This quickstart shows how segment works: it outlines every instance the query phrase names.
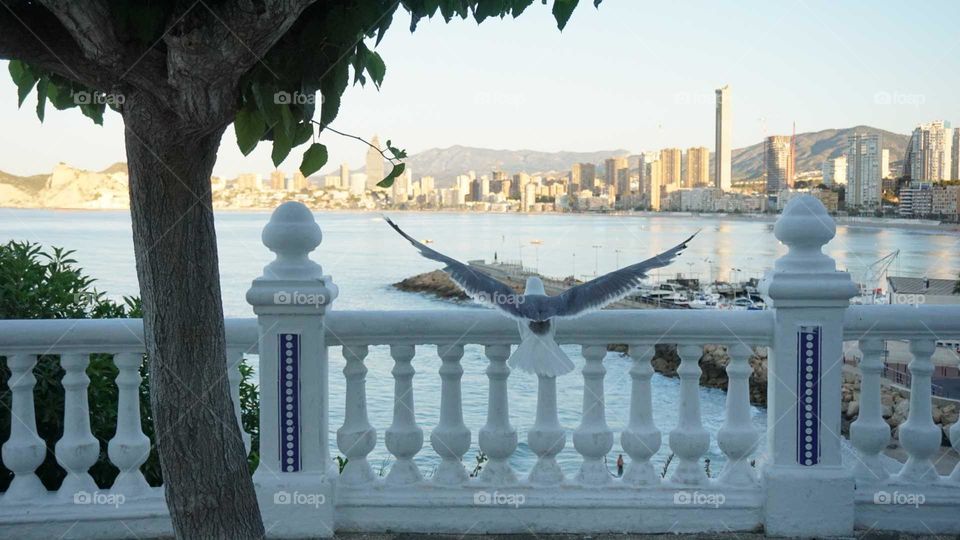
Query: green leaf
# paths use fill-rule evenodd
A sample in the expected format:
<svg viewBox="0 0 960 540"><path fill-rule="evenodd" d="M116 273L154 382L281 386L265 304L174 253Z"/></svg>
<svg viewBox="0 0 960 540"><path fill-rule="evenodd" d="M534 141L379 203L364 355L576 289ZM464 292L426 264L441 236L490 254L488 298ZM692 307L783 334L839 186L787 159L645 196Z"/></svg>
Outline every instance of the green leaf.
<svg viewBox="0 0 960 540"><path fill-rule="evenodd" d="M37 84L37 101L36 113L39 120L43 123L45 112L45 108L47 99L48 81L47 77L42 77Z"/></svg>
<svg viewBox="0 0 960 540"><path fill-rule="evenodd" d="M10 60L8 68L12 79L18 89L18 108L22 105L26 98L32 90L38 79L34 75L28 65L18 60Z"/></svg>
<svg viewBox="0 0 960 540"><path fill-rule="evenodd" d="M281 114L283 121L273 127L273 145L271 158L275 167L279 167L289 154L293 146L294 133L293 120L288 106L281 106Z"/></svg>
<svg viewBox="0 0 960 540"><path fill-rule="evenodd" d="M391 171L384 179L377 183L378 187L386 188L392 186L396 178L397 178L404 172L405 168L405 163L400 163L395 165L394 165Z"/></svg>
<svg viewBox="0 0 960 540"><path fill-rule="evenodd" d="M515 18L519 17L524 11L528 7L533 3L533 0L513 0L512 16Z"/></svg>
<svg viewBox="0 0 960 540"><path fill-rule="evenodd" d="M89 118L90 118L98 125L103 125L103 114L105 110L105 104L81 104L79 107L82 113Z"/></svg>
<svg viewBox="0 0 960 540"><path fill-rule="evenodd" d="M302 162L300 166L300 172L306 177L308 177L321 169L327 163L328 157L328 151L324 144L314 143L304 153Z"/></svg>
<svg viewBox="0 0 960 540"><path fill-rule="evenodd" d="M313 136L313 128L307 119L304 123L301 123L296 126L293 142L294 147L298 146L308 141Z"/></svg>
<svg viewBox="0 0 960 540"><path fill-rule="evenodd" d="M235 131L239 148L244 155L249 155L256 147L267 128L266 124L259 110L244 108L237 112L234 122Z"/></svg>
<svg viewBox="0 0 960 540"><path fill-rule="evenodd" d="M572 13L578 4L579 0L555 0L553 6L552 11L557 23L558 29L562 31L571 17Z"/></svg>
<svg viewBox="0 0 960 540"><path fill-rule="evenodd" d="M380 88L385 75L386 67L382 58L377 52L369 51L367 56L366 69L378 89Z"/></svg>

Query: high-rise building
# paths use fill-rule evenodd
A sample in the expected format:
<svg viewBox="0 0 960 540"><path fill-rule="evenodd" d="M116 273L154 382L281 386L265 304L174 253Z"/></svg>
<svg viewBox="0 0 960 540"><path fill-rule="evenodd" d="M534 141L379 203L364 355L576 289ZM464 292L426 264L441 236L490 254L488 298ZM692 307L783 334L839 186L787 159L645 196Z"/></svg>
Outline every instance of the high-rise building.
<svg viewBox="0 0 960 540"><path fill-rule="evenodd" d="M881 178L889 178L891 173L890 168L890 153L889 149L882 149L881 154Z"/></svg>
<svg viewBox="0 0 960 540"><path fill-rule="evenodd" d="M569 193L574 193L586 189L593 190L596 176L596 168L594 164L590 163L577 163L572 166L571 177Z"/></svg>
<svg viewBox="0 0 960 540"><path fill-rule="evenodd" d="M730 89L728 84L716 90L715 154L714 175L714 186L725 191L731 190L732 184L732 126Z"/></svg>
<svg viewBox="0 0 960 540"><path fill-rule="evenodd" d="M363 197L365 193L368 176L364 173L353 173L350 175L349 194L353 196Z"/></svg>
<svg viewBox="0 0 960 540"><path fill-rule="evenodd" d="M276 191L285 190L285 174L278 169L273 171L270 175L269 184L271 190Z"/></svg>
<svg viewBox="0 0 960 540"><path fill-rule="evenodd" d="M662 182L671 192L681 186L682 152L680 148L667 148L660 151L660 159L662 170Z"/></svg>
<svg viewBox="0 0 960 540"><path fill-rule="evenodd" d="M435 190L435 182L434 177L430 176L422 176L419 181L420 191L425 196L429 194Z"/></svg>
<svg viewBox="0 0 960 540"><path fill-rule="evenodd" d="M340 180L339 187L345 189L349 188L350 178L350 169L347 163L342 163L340 166Z"/></svg>
<svg viewBox="0 0 960 540"><path fill-rule="evenodd" d="M766 177L766 191L768 195L776 195L781 191L792 186L792 151L791 136L772 135L767 137L764 141L763 155L764 159L764 169Z"/></svg>
<svg viewBox="0 0 960 540"><path fill-rule="evenodd" d="M638 182L638 187L640 195L649 194L651 187L649 176L648 177L649 164L659 160L659 152L648 152L650 151L640 153L638 168L639 175Z"/></svg>
<svg viewBox="0 0 960 540"><path fill-rule="evenodd" d="M705 147L692 147L687 150L687 159L686 178L684 184L685 187L700 187L708 185L709 181L709 149Z"/></svg>
<svg viewBox="0 0 960 540"><path fill-rule="evenodd" d="M293 175L292 180L293 186L293 190L299 192L307 188L308 184L308 179L299 171L301 170L296 170Z"/></svg>
<svg viewBox="0 0 960 540"><path fill-rule="evenodd" d="M513 180L510 189L509 198L514 199L521 199L525 188L531 181L530 175L526 173L513 174Z"/></svg>
<svg viewBox="0 0 960 540"><path fill-rule="evenodd" d="M952 163L954 135L949 123L942 121L936 121L926 124L922 124L915 129L909 142L905 158L905 172L909 173L912 181L927 182L936 182L950 179L952 175Z"/></svg>
<svg viewBox="0 0 960 540"><path fill-rule="evenodd" d="M366 167L365 172L367 176L367 182L374 186L385 178L385 169L384 158L378 150L373 147L379 148L380 145L378 136L374 134L370 144L373 146L367 150L366 161Z"/></svg>
<svg viewBox="0 0 960 540"><path fill-rule="evenodd" d="M604 182L606 186L616 185L617 179L618 171L629 168L627 156L622 157L609 158L604 161Z"/></svg>
<svg viewBox="0 0 960 540"><path fill-rule="evenodd" d="M833 186L839 184L846 184L847 168L847 157L845 155L835 158L826 160L822 167L822 183L828 186Z"/></svg>
<svg viewBox="0 0 960 540"><path fill-rule="evenodd" d="M654 159L645 162L646 171L647 187L649 195L650 209L657 210L661 210L661 199L665 198L665 191L663 188L663 181L661 161Z"/></svg>
<svg viewBox="0 0 960 540"><path fill-rule="evenodd" d="M617 196L623 196L630 195L631 191L631 179L630 170L627 168L617 169L617 176L615 185Z"/></svg>
<svg viewBox="0 0 960 540"><path fill-rule="evenodd" d="M952 156L951 160L952 164L951 171L951 180L960 180L960 128L956 128L953 130L952 145Z"/></svg>
<svg viewBox="0 0 960 540"><path fill-rule="evenodd" d="M880 205L882 184L881 171L882 136L878 134L855 133L849 136L846 155L847 159L847 176L846 203L848 207L876 207Z"/></svg>
<svg viewBox="0 0 960 540"><path fill-rule="evenodd" d="M391 197L395 205L406 202L409 197L410 187L412 183L412 173L410 169L405 169L403 173L398 177L395 180L391 188Z"/></svg>

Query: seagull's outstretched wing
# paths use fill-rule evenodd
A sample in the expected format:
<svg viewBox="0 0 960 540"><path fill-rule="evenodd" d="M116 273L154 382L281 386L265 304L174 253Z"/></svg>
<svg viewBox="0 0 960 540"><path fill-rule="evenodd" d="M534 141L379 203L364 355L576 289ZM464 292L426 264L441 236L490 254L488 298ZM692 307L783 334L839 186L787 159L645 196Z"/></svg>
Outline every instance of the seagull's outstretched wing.
<svg viewBox="0 0 960 540"><path fill-rule="evenodd" d="M648 271L669 265L687 246L696 233L680 244L647 260L604 275L582 284L571 288L556 296L550 298L550 317L575 317L591 311L600 309L630 294L637 288Z"/></svg>
<svg viewBox="0 0 960 540"><path fill-rule="evenodd" d="M443 271L450 275L451 279L471 297L477 300L499 308L512 317L519 319L526 319L520 311L523 303L520 299L521 295L505 284L452 258L438 252L409 236L392 221L388 217L383 216L387 223L397 232L419 250L420 254L426 258L445 264Z"/></svg>

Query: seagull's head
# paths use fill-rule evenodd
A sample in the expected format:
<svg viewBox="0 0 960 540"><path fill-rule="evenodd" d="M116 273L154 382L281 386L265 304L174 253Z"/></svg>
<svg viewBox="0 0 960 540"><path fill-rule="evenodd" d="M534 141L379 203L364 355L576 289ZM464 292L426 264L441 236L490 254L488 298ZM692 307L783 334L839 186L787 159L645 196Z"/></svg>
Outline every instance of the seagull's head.
<svg viewBox="0 0 960 540"><path fill-rule="evenodd" d="M526 295L546 295L542 280L538 277L534 276L527 277L526 285L524 293Z"/></svg>

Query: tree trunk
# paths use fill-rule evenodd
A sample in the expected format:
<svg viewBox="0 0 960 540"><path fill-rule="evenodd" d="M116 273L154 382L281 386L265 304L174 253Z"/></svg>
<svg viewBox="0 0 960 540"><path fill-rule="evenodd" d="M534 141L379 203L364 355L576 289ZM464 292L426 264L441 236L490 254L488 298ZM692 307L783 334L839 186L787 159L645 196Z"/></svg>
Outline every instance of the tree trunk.
<svg viewBox="0 0 960 540"><path fill-rule="evenodd" d="M151 384L151 403L166 499L177 538L263 538L264 530L238 426L232 408L227 377L224 327L210 178L226 124L203 130L158 105L149 95L127 96L124 114L134 248L144 315L144 326Z"/></svg>

